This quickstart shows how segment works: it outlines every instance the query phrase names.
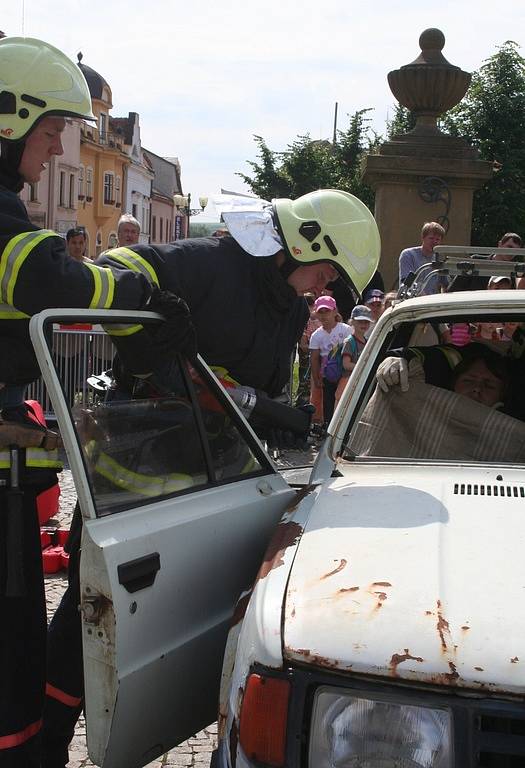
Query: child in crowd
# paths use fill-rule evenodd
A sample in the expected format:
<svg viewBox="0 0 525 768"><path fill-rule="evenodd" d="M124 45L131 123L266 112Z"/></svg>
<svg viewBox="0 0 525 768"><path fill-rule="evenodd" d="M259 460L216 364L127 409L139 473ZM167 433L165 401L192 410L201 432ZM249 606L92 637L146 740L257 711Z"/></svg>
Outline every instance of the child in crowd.
<svg viewBox="0 0 525 768"><path fill-rule="evenodd" d="M372 323L372 314L368 306L358 305L353 308L351 315L350 322L352 329L351 334L346 338L342 348L342 357L343 373L336 391L335 404L336 407L349 379L350 374L355 366L360 355L367 341L367 335Z"/></svg>
<svg viewBox="0 0 525 768"><path fill-rule="evenodd" d="M330 296L321 296L314 302L315 316L321 323L321 327L314 331L311 337L309 346L311 358L312 386L311 401L316 408L313 421L318 423L320 394L322 391L322 419L325 426L330 422L334 411L336 390L343 367L334 381L332 375L327 376L327 365L330 357L335 359L338 349L351 332L351 327L345 323L341 322L341 317L338 312L335 300ZM330 364L330 373L333 368Z"/></svg>

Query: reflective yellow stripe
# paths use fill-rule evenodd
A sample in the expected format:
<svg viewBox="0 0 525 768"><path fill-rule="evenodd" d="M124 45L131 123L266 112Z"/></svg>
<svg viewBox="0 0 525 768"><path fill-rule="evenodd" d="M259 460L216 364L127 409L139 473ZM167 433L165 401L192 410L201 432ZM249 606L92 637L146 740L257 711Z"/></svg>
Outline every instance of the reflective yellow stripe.
<svg viewBox="0 0 525 768"><path fill-rule="evenodd" d="M108 335L113 336L128 336L136 333L143 330L143 326L139 324L135 325L115 325L110 326L104 325L104 329Z"/></svg>
<svg viewBox="0 0 525 768"><path fill-rule="evenodd" d="M14 320L26 319L30 316L26 314L17 310L13 307L7 304L0 303L0 319L7 320Z"/></svg>
<svg viewBox="0 0 525 768"><path fill-rule="evenodd" d="M232 383L236 386L240 386L239 382L232 378L227 369L223 367L219 366L210 366L211 370L213 371L215 375L218 379Z"/></svg>
<svg viewBox="0 0 525 768"><path fill-rule="evenodd" d="M174 473L164 476L149 476L131 471L103 452L99 457L94 467L96 472L118 487L148 497L154 497L179 491L193 486L193 480L191 476L183 474Z"/></svg>
<svg viewBox="0 0 525 768"><path fill-rule="evenodd" d="M26 458L25 465L28 468L50 468L62 470L63 466L59 459L57 450L46 451L45 449L35 447L25 449ZM0 450L0 469L10 469L10 454L8 450Z"/></svg>
<svg viewBox="0 0 525 768"><path fill-rule="evenodd" d="M143 274L150 284L159 285L159 280L153 267L148 261L132 250L121 246L120 248L112 249L105 253L106 256L122 264L131 270Z"/></svg>
<svg viewBox="0 0 525 768"><path fill-rule="evenodd" d="M52 237L59 237L56 233L49 230L39 230L19 234L11 239L5 247L0 259L0 295L3 301L13 306L13 299L18 273L24 262L34 248L43 240Z"/></svg>
<svg viewBox="0 0 525 768"><path fill-rule="evenodd" d="M97 266L91 263L83 262L89 268L92 274L94 283L94 289L91 301L89 307L91 309L107 309L111 308L113 302L115 285L115 278L110 268Z"/></svg>

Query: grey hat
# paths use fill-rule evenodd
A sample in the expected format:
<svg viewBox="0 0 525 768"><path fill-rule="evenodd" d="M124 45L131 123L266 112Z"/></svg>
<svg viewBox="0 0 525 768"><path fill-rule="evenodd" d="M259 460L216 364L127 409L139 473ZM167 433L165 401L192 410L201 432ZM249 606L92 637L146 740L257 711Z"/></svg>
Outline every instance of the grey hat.
<svg viewBox="0 0 525 768"><path fill-rule="evenodd" d="M371 310L367 307L363 305L357 305L352 309L351 316L351 320L363 320L372 321L372 317Z"/></svg>

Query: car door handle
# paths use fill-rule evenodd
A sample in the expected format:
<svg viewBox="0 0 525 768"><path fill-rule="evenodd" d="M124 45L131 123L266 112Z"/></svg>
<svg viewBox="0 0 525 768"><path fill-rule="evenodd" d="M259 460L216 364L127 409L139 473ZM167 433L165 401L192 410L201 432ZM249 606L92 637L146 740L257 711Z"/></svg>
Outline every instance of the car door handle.
<svg viewBox="0 0 525 768"><path fill-rule="evenodd" d="M128 592L132 593L150 586L154 583L157 573L160 569L160 554L157 552L118 565L117 569L119 582Z"/></svg>

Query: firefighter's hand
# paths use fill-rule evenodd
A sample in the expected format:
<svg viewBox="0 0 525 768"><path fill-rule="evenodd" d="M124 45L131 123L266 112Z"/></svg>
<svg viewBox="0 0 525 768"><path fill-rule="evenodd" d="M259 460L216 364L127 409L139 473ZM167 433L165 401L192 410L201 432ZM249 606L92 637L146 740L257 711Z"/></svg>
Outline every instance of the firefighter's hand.
<svg viewBox="0 0 525 768"><path fill-rule="evenodd" d="M267 442L269 451L273 448L280 449L289 449L306 450L308 446L307 440L310 435L312 418L316 408L310 404L298 407L294 410L301 411L304 415L304 426L299 430L281 429L273 427L266 430L264 436Z"/></svg>
<svg viewBox="0 0 525 768"><path fill-rule="evenodd" d="M399 385L403 392L408 391L409 387L408 366L407 362L404 358L394 357L387 357L379 366L376 372L376 379L378 384L382 391L388 392L390 387Z"/></svg>
<svg viewBox="0 0 525 768"><path fill-rule="evenodd" d="M180 354L191 360L195 359L197 354L197 347L195 330L191 318L189 309L185 301L170 292L154 288L147 308L152 311L157 312L165 317L165 321L150 331L159 354L163 356L170 356L176 354Z"/></svg>

